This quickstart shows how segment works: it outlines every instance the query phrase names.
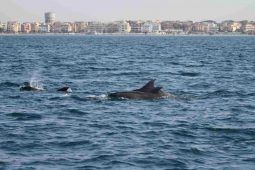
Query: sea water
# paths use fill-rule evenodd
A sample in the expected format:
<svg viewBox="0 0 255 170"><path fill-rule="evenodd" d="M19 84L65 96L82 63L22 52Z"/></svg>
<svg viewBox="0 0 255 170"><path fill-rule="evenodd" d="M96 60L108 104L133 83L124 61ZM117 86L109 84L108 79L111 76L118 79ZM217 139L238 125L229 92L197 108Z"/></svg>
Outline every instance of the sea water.
<svg viewBox="0 0 255 170"><path fill-rule="evenodd" d="M5 169L137 169L255 169L255 37L193 36L74 36L0 36L0 168ZM156 79L156 86L162 86L164 91L171 93L175 98L152 100L109 100L106 95L111 92L131 90L139 88L152 79ZM20 91L19 87L23 82L34 80L42 85L45 91L35 92ZM69 86L72 90L71 94L60 93L55 90L64 86Z"/></svg>

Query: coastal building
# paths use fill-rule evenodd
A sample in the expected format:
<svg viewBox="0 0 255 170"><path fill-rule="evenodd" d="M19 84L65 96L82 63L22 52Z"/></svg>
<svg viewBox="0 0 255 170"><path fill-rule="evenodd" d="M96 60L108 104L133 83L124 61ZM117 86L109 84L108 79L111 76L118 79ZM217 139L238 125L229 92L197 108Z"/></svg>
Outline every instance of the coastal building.
<svg viewBox="0 0 255 170"><path fill-rule="evenodd" d="M39 28L40 24L39 22L35 22L31 23L31 33L38 33L39 32Z"/></svg>
<svg viewBox="0 0 255 170"><path fill-rule="evenodd" d="M193 24L192 28L192 32L195 33L215 33L219 31L219 28L217 23L212 21L205 21L203 22L197 22Z"/></svg>
<svg viewBox="0 0 255 170"><path fill-rule="evenodd" d="M55 22L51 25L50 32L57 33L61 33L62 31L62 24L64 23L57 21Z"/></svg>
<svg viewBox="0 0 255 170"><path fill-rule="evenodd" d="M31 23L25 23L21 24L21 32L24 33L30 33L32 29L31 28Z"/></svg>
<svg viewBox="0 0 255 170"><path fill-rule="evenodd" d="M192 29L193 21L184 21L183 23L182 21L182 26L183 32L188 34L191 33Z"/></svg>
<svg viewBox="0 0 255 170"><path fill-rule="evenodd" d="M232 30L231 25L235 22L231 20L227 20L222 22L219 24L219 31L222 32L232 32Z"/></svg>
<svg viewBox="0 0 255 170"><path fill-rule="evenodd" d="M84 33L85 32L87 27L87 23L83 22L75 22L73 27L73 31L76 33Z"/></svg>
<svg viewBox="0 0 255 170"><path fill-rule="evenodd" d="M239 22L234 22L228 25L228 31L231 32L236 32L241 30L242 24Z"/></svg>
<svg viewBox="0 0 255 170"><path fill-rule="evenodd" d="M183 21L185 22L177 21L162 21L161 23L161 27L162 31L163 31L167 34L186 34L191 32L192 28L192 26L193 22L191 21Z"/></svg>
<svg viewBox="0 0 255 170"><path fill-rule="evenodd" d="M167 32L171 30L175 29L174 26L174 21L162 21L161 23L161 27L162 31L166 31Z"/></svg>
<svg viewBox="0 0 255 170"><path fill-rule="evenodd" d="M203 22L204 28L204 32L206 33L213 34L218 32L219 31L219 27L217 23L214 21L208 20L210 21L205 21Z"/></svg>
<svg viewBox="0 0 255 170"><path fill-rule="evenodd" d="M125 21L122 21L118 23L119 27L119 31L117 32L122 33L129 33L131 31L131 27L129 23Z"/></svg>
<svg viewBox="0 0 255 170"><path fill-rule="evenodd" d="M157 33L161 31L161 26L160 22L156 22L148 21L146 22L142 25L141 30L143 33Z"/></svg>
<svg viewBox="0 0 255 170"><path fill-rule="evenodd" d="M110 22L112 23L108 23L105 27L105 28L104 32L107 33L118 33L120 28L119 27L119 23L117 22Z"/></svg>
<svg viewBox="0 0 255 170"><path fill-rule="evenodd" d="M131 31L129 32L134 33L141 33L142 31L141 32L141 28L143 24L143 22L141 21L127 21L129 24L131 28Z"/></svg>
<svg viewBox="0 0 255 170"><path fill-rule="evenodd" d="M248 23L242 26L242 31L245 33L251 34L255 34L255 23Z"/></svg>
<svg viewBox="0 0 255 170"><path fill-rule="evenodd" d="M66 23L62 23L61 26L61 32L64 33L71 33L72 31L72 24L67 22Z"/></svg>
<svg viewBox="0 0 255 170"><path fill-rule="evenodd" d="M7 25L5 23L1 23L0 21L0 33L3 33L7 31Z"/></svg>
<svg viewBox="0 0 255 170"><path fill-rule="evenodd" d="M46 12L45 15L45 23L48 24L53 24L55 22L56 18L56 14L52 12Z"/></svg>
<svg viewBox="0 0 255 170"><path fill-rule="evenodd" d="M103 33L105 29L105 24L100 22L96 22L92 21L93 22L88 22L87 29L87 33L92 34Z"/></svg>
<svg viewBox="0 0 255 170"><path fill-rule="evenodd" d="M20 24L16 21L11 21L7 22L7 32L10 33L18 33L20 30Z"/></svg>
<svg viewBox="0 0 255 170"><path fill-rule="evenodd" d="M50 31L50 25L48 24L43 24L43 23L39 25L39 30L37 30L41 33L49 33Z"/></svg>

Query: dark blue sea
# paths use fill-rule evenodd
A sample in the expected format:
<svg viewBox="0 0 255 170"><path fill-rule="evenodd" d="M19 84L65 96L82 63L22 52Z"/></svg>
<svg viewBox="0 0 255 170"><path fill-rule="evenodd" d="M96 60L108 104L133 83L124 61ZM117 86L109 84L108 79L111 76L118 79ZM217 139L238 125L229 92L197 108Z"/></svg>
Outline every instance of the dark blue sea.
<svg viewBox="0 0 255 170"><path fill-rule="evenodd" d="M166 169L209 169L244 170L255 169L255 36L249 36L146 36L82 36L68 35L38 36L0 36L0 165L0 169L83 169L87 170L108 169L120 170L153 169L157 170ZM162 86L164 90L175 96L174 98L147 100L114 100L107 98L107 94L111 92L131 90L139 88L152 79L156 79L156 86ZM26 81L35 81L47 90L39 92L20 91L19 87ZM56 88L70 86L74 92L69 94L56 92Z"/></svg>

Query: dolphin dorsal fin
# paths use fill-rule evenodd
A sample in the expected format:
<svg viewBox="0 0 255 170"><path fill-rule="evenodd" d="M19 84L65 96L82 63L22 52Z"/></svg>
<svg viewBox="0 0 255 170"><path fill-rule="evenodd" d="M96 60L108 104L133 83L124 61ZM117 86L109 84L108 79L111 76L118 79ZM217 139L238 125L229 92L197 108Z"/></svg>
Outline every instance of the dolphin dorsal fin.
<svg viewBox="0 0 255 170"><path fill-rule="evenodd" d="M146 92L150 92L154 90L155 89L154 85L155 79L151 80L141 88L134 91Z"/></svg>
<svg viewBox="0 0 255 170"><path fill-rule="evenodd" d="M157 87L152 90L151 89L151 93L157 93L163 88L161 87Z"/></svg>

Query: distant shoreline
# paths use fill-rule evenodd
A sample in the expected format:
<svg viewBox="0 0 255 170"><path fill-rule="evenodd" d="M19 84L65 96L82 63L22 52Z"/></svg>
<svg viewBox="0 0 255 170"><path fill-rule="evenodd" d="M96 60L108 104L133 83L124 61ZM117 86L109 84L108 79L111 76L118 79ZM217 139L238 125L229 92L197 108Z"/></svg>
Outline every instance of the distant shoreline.
<svg viewBox="0 0 255 170"><path fill-rule="evenodd" d="M0 33L0 36L163 36L161 37L168 36L172 37L176 36L180 36L184 37L188 36L206 36L204 37L209 36L211 37L216 36L246 36L251 37L255 36L255 35L245 34L239 33L241 34L226 33L208 34L157 34L151 33L147 34L141 33L129 33L125 34L121 33L106 33L94 34L76 33Z"/></svg>

